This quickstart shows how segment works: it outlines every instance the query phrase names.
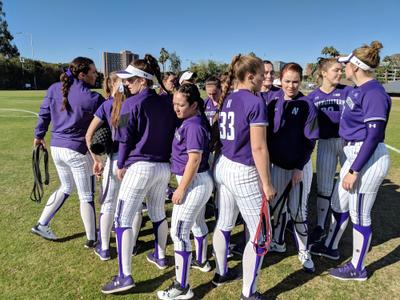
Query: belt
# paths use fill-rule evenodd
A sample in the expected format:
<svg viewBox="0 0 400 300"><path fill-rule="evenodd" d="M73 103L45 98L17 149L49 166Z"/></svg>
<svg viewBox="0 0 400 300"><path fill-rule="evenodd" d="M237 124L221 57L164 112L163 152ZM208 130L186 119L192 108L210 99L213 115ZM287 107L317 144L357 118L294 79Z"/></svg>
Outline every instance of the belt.
<svg viewBox="0 0 400 300"><path fill-rule="evenodd" d="M357 143L361 141L353 141L343 140L344 147L345 146L353 146Z"/></svg>

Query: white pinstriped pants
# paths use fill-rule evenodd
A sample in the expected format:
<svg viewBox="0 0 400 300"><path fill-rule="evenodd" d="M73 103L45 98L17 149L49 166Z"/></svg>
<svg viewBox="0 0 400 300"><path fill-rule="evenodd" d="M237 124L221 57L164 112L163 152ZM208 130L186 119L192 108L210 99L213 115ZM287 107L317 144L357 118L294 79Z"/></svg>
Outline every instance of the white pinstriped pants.
<svg viewBox="0 0 400 300"><path fill-rule="evenodd" d="M117 165L118 153L114 153L111 158L107 157L102 180L102 186L105 197L101 206L100 212L103 214L114 214L117 202L117 198L121 183L117 177L117 173L118 167ZM110 163L112 165L110 168Z"/></svg>
<svg viewBox="0 0 400 300"><path fill-rule="evenodd" d="M166 218L165 209L165 196L168 183L170 179L170 167L169 163L139 161L131 165L127 170L122 181L118 197L118 210L116 214L116 227L131 227L134 216L141 206L146 196L148 198L147 203L148 213L152 222L158 222Z"/></svg>
<svg viewBox="0 0 400 300"><path fill-rule="evenodd" d="M343 142L341 138L332 138L328 139L322 139L318 140L317 153L316 167L317 177L317 186L318 194L326 197L330 197L332 193L333 189L334 179L336 172L336 168L338 161L342 167L345 160L345 155L343 149Z"/></svg>
<svg viewBox="0 0 400 300"><path fill-rule="evenodd" d="M70 194L76 184L79 199L83 202L89 202L93 201L94 193L94 182L92 177L93 173L92 169L93 163L91 156L88 151L85 155L71 149L51 146L51 154L57 170L61 184L59 190L66 194Z"/></svg>
<svg viewBox="0 0 400 300"><path fill-rule="evenodd" d="M310 159L303 168L303 187L302 192L300 188L300 183L295 186L291 188L287 202L282 212L286 212L286 207L289 208L292 220L296 222L303 222L307 221L307 208L308 196L310 192L312 179L312 164ZM277 203L278 200L282 195L286 187L291 180L292 176L293 170L287 170L279 167L275 165L272 165L271 170L271 175L272 183L275 188L277 192L277 196L270 202L271 207L280 206L274 210L274 223L281 216L278 216L279 208L282 203Z"/></svg>
<svg viewBox="0 0 400 300"><path fill-rule="evenodd" d="M249 230L251 242L253 240L260 218L260 214L262 203L262 193L258 173L255 166L248 166L232 161L222 155L217 160L214 179L215 177L217 192L217 201L219 210L219 214L216 226L217 230L230 231L234 228L239 210Z"/></svg>
<svg viewBox="0 0 400 300"><path fill-rule="evenodd" d="M355 160L359 152L363 142L358 142L353 145L344 146L344 151L346 156L346 160L340 172L340 179L335 187L332 197L332 201L331 205L333 210L337 212L346 212L350 211L350 216L353 223L358 225L365 226L371 225L371 211L377 195L377 193L382 182L387 175L390 164L390 158L388 154L387 149L384 143L379 143L375 151L358 175L358 178L353 191L349 192L343 189L342 184L343 178L348 172L352 164Z"/></svg>
<svg viewBox="0 0 400 300"><path fill-rule="evenodd" d="M213 188L213 182L212 177L209 171L196 174L191 183L181 204L173 206L173 209L171 223L171 236L174 243L174 251L191 251L190 234L191 228L194 236L198 237L206 235L209 231L205 222L204 212L204 208L211 195ZM182 176L175 175L179 184L182 180Z"/></svg>

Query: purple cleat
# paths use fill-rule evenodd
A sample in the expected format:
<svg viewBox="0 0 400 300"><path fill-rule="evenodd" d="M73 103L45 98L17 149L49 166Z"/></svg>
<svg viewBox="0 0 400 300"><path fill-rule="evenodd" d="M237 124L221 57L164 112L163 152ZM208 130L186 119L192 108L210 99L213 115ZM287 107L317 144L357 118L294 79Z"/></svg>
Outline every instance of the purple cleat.
<svg viewBox="0 0 400 300"><path fill-rule="evenodd" d="M136 286L133 279L131 275L130 275L125 277L113 276L112 281L103 286L101 290L103 294L111 294L126 291Z"/></svg>
<svg viewBox="0 0 400 300"><path fill-rule="evenodd" d="M99 260L105 261L110 260L110 249L102 250L101 243L98 243L94 251L96 255L101 259Z"/></svg>
<svg viewBox="0 0 400 300"><path fill-rule="evenodd" d="M168 259L164 258L159 259L154 256L154 253L149 253L147 256L147 260L152 263L156 265L158 268L162 270L167 268L168 266L167 260Z"/></svg>
<svg viewBox="0 0 400 300"><path fill-rule="evenodd" d="M340 267L333 269L330 270L330 275L335 278L338 279L343 280L347 280L364 281L368 279L367 272L365 268L361 271L359 271L353 266L351 262L349 262L344 265Z"/></svg>

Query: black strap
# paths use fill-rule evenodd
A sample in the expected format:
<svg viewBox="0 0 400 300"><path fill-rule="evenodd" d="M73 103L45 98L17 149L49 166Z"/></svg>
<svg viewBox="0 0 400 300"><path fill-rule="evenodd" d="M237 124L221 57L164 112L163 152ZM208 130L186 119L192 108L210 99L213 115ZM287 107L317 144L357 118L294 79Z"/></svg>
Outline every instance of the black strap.
<svg viewBox="0 0 400 300"><path fill-rule="evenodd" d="M292 187L292 183L290 180L286 187L281 196L277 201L274 207L271 206L271 211L270 209L271 216L273 216L275 212L275 211L278 207L280 205L278 214L278 219L282 212L285 206L290 192ZM275 219L272 225L274 229L275 228L276 228L278 224L278 220L276 220Z"/></svg>
<svg viewBox="0 0 400 300"><path fill-rule="evenodd" d="M35 146L32 153L32 167L34 180L34 184L30 195L30 199L36 203L40 203L44 193L43 184L48 185L50 180L49 172L48 167L48 150L41 144ZM42 176L40 168L40 164L41 156L43 156L45 176L44 183L42 180ZM43 155L40 153L43 152Z"/></svg>

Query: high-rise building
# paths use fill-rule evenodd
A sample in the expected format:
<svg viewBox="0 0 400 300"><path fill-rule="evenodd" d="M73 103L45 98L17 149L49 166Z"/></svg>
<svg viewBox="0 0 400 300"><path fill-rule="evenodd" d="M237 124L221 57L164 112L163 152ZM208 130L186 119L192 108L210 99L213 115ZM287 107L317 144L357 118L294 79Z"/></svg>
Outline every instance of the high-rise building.
<svg viewBox="0 0 400 300"><path fill-rule="evenodd" d="M128 66L130 62L135 60L139 58L139 55L131 52L131 51L126 50L119 53L103 52L103 65L104 75L106 76L110 73L114 71L116 71L124 69Z"/></svg>

